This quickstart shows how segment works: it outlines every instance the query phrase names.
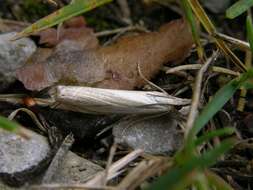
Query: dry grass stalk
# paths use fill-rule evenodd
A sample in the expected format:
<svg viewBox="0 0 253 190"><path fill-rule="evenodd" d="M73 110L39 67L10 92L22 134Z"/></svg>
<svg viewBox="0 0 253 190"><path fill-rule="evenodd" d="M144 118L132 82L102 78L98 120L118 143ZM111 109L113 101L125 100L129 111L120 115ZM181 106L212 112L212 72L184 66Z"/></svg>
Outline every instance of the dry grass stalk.
<svg viewBox="0 0 253 190"><path fill-rule="evenodd" d="M130 153L124 157L114 163L110 166L108 170L107 181L108 181L114 177L115 177L115 173L116 175L119 171L120 170L126 166L135 159L143 154L143 150L139 149L136 150ZM94 187L103 185L101 184L104 180L105 172L103 171L101 172L100 172L92 179L86 183L84 184L87 186L91 186Z"/></svg>
<svg viewBox="0 0 253 190"><path fill-rule="evenodd" d="M198 108L201 92L202 82L204 74L208 68L218 56L219 54L217 50L207 61L206 61L199 71L196 78L194 86L192 100L190 112L187 119L185 136L186 138L193 125L198 113Z"/></svg>
<svg viewBox="0 0 253 190"><path fill-rule="evenodd" d="M122 189L133 190L135 189L143 183L143 181L150 177L151 177L163 170L167 168L168 168L168 160L162 159L152 159L148 160L144 160L137 165L122 181L117 187L117 189Z"/></svg>

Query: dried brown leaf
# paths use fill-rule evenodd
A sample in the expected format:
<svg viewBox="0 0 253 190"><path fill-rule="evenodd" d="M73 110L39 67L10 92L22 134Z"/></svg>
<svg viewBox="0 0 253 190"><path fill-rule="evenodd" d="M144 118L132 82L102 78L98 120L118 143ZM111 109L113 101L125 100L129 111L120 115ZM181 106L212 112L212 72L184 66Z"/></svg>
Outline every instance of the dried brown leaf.
<svg viewBox="0 0 253 190"><path fill-rule="evenodd" d="M78 28L86 26L86 22L84 18L85 17L79 16L78 17L74 17L64 22L64 26L67 28Z"/></svg>
<svg viewBox="0 0 253 190"><path fill-rule="evenodd" d="M54 28L50 28L39 32L40 41L38 42L41 44L45 44L49 47L53 47L59 44L63 41L66 40L70 40L74 42L79 46L82 48L96 48L99 44L97 39L92 29L87 27L85 21L83 17L75 17L65 22L58 30Z"/></svg>
<svg viewBox="0 0 253 190"><path fill-rule="evenodd" d="M180 19L181 20L176 20L162 26L158 32L154 32L143 34L136 36L124 37L114 44L106 47L91 48L84 50L78 50L74 48L70 48L68 44L72 40L65 41L65 45L59 44L51 56L44 61L27 65L17 71L17 78L22 81L26 88L32 90L41 90L44 88L57 84L65 84L92 86L103 88L124 89L132 89L143 85L144 81L140 76L138 72L138 65L139 65L144 76L149 79L155 75L163 64L172 61L176 61L184 59L188 53L193 43L190 30L188 26L184 20Z"/></svg>

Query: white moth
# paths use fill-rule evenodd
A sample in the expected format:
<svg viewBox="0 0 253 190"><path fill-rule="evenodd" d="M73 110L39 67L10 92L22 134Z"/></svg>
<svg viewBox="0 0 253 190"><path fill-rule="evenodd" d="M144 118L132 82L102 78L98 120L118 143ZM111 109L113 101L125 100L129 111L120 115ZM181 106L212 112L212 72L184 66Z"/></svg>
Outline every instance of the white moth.
<svg viewBox="0 0 253 190"><path fill-rule="evenodd" d="M94 114L111 114L115 113L122 114L149 114L167 112L171 110L173 106L178 105L184 106L190 104L191 100L178 98L160 92L152 91L134 91L122 90L104 89L87 87L71 86L57 86L52 88L49 92L52 99L50 102L52 103L51 107L59 109L63 109L68 110L79 112Z"/></svg>

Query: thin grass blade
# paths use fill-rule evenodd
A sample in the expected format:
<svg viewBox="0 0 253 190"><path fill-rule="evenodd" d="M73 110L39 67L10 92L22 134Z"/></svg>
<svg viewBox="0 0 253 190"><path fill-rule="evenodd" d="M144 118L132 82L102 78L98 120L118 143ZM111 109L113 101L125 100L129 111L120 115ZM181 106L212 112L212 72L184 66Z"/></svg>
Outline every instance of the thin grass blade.
<svg viewBox="0 0 253 190"><path fill-rule="evenodd" d="M4 129L9 131L13 132L20 126L16 123L11 121L4 117L0 116L0 127Z"/></svg>
<svg viewBox="0 0 253 190"><path fill-rule="evenodd" d="M216 187L217 190L234 190L226 181L216 174L210 171L205 171L205 174L210 184L211 184Z"/></svg>
<svg viewBox="0 0 253 190"><path fill-rule="evenodd" d="M246 24L247 36L250 46L251 51L253 54L253 29L252 20L250 16L248 15L246 20Z"/></svg>
<svg viewBox="0 0 253 190"><path fill-rule="evenodd" d="M188 0L190 4L193 11L202 24L205 29L209 34L214 36L216 32L216 28L215 27L209 18L200 4L198 0ZM243 71L246 71L247 68L245 66L240 60L230 49L223 40L215 38L215 41L218 47L222 50L224 54L230 58L235 64L239 68Z"/></svg>
<svg viewBox="0 0 253 190"><path fill-rule="evenodd" d="M233 128L223 128L219 129L216 130L212 131L211 131L197 138L195 144L197 145L195 146L201 145L201 144L210 140L215 137L219 137L228 135L232 135L235 131L235 129Z"/></svg>
<svg viewBox="0 0 253 190"><path fill-rule="evenodd" d="M251 80L247 81L242 85L242 88L247 89L245 90L253 89L253 84Z"/></svg>
<svg viewBox="0 0 253 190"><path fill-rule="evenodd" d="M190 184L183 184L181 183L184 182L189 182L190 181L186 178L193 173L192 172L196 169L204 169L214 164L218 158L233 147L235 143L235 141L228 139L229 140L224 140L220 145L198 157L194 157L187 161L183 166L172 169L166 174L158 179L157 181L148 188L148 190L167 189L173 190L177 190L182 188L182 186L186 186ZM193 181L191 180L190 180L191 183Z"/></svg>
<svg viewBox="0 0 253 190"><path fill-rule="evenodd" d="M31 135L30 131L22 127L18 124L2 116L0 116L0 128L4 129L17 134L27 139L28 139L32 136Z"/></svg>
<svg viewBox="0 0 253 190"><path fill-rule="evenodd" d="M203 47L201 45L198 29L195 17L193 13L190 5L188 1L189 0L182 0L181 3L185 13L186 17L186 18L188 21L191 27L193 38L195 43L197 47L197 49L198 55L200 59L203 59L204 53Z"/></svg>
<svg viewBox="0 0 253 190"><path fill-rule="evenodd" d="M250 8L252 5L253 7L253 0L240 0L238 1L229 8L227 9L226 13L226 17L230 19L233 19L240 15Z"/></svg>
<svg viewBox="0 0 253 190"><path fill-rule="evenodd" d="M212 100L206 105L199 116L196 120L193 127L190 132L188 137L187 138L187 142L186 144L190 146L194 139L197 134L210 119L220 110L233 95L239 87L240 88L243 84L243 83L253 76L252 71L253 70L249 70L249 71L241 75L241 77L233 80L220 89L214 96Z"/></svg>
<svg viewBox="0 0 253 190"><path fill-rule="evenodd" d="M13 39L14 40L27 36L42 30L53 26L62 23L62 22L71 18L78 15L91 10L106 3L108 3L112 1L113 0L75 0L73 3L66 6L47 16L43 18L26 28L15 36Z"/></svg>

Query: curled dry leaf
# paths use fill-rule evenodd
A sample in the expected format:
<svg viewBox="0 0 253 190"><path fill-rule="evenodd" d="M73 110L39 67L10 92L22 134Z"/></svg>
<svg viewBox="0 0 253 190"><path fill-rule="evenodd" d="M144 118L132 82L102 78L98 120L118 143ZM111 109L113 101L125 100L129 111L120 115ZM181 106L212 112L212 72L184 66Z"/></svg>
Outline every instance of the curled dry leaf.
<svg viewBox="0 0 253 190"><path fill-rule="evenodd" d="M28 64L20 69L16 71L17 78L22 81L26 88L32 90L41 90L47 87L57 84L65 84L80 85L114 89L123 89L127 90L142 86L145 82L140 76L138 72L138 64L143 75L148 79L155 75L163 64L172 61L183 60L188 53L193 43L190 30L185 20L179 19L164 25L156 32L147 33L136 36L124 37L114 44L104 47L89 47L84 50L78 50L74 48L70 48L69 41L64 41L58 45L50 56L46 60L32 64Z"/></svg>
<svg viewBox="0 0 253 190"><path fill-rule="evenodd" d="M53 47L57 45L66 40L68 40L75 44L78 48L83 49L87 48L87 45L92 48L94 48L98 47L99 43L92 29L86 26L86 22L82 16L78 17L75 17L65 22L64 23L63 25L58 28L58 32L56 28L50 28L42 31L37 34L40 38L39 44L44 44L49 47Z"/></svg>

